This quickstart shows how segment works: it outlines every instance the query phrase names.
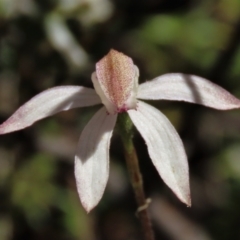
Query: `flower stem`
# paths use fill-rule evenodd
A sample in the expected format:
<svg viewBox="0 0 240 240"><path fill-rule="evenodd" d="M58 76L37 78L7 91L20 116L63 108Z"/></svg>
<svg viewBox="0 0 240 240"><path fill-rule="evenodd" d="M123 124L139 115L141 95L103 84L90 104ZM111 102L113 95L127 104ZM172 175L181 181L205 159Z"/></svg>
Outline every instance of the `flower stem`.
<svg viewBox="0 0 240 240"><path fill-rule="evenodd" d="M124 117L120 117L119 125L120 127L119 131L123 141L124 151L125 157L130 178L131 183L134 191L135 196L138 206L137 214L140 220L142 227L144 235L144 240L154 240L154 236L152 226L151 224L147 207L148 207L149 199L146 199L143 187L143 183L142 176L140 170L138 159L134 145L132 139L132 123L128 116L121 114Z"/></svg>

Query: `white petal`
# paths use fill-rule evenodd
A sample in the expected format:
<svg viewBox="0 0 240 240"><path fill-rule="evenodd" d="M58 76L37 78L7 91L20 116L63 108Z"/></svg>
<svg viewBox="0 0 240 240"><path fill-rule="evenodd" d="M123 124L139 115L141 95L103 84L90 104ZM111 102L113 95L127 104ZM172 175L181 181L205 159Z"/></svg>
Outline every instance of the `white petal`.
<svg viewBox="0 0 240 240"><path fill-rule="evenodd" d="M86 126L81 134L77 149L75 160L75 174L77 185L78 192L82 203L87 212L93 209L98 203L102 197L104 191L106 186L109 174L109 151L110 141L112 134L113 129L116 123L117 115L108 115L105 106L96 113Z"/></svg>
<svg viewBox="0 0 240 240"><path fill-rule="evenodd" d="M13 115L0 126L0 134L3 134L19 130L27 127L31 125L35 122L41 119L52 115L56 113L74 108L81 107L89 106L101 103L101 101L99 97L93 89L77 86L62 86L60 87L55 87L47 90L37 95L30 100L19 108Z"/></svg>
<svg viewBox="0 0 240 240"><path fill-rule="evenodd" d="M156 78L151 81L146 82L140 85L138 91L138 98L142 99L157 100L161 99L168 100L186 101L188 102L195 103L221 110L227 110L236 108L240 108L240 100L235 97L228 92L224 89L217 85L203 78L197 76L178 73L173 73L171 74L166 74Z"/></svg>
<svg viewBox="0 0 240 240"><path fill-rule="evenodd" d="M172 125L169 121L160 111L153 107L147 104L140 101L137 110L129 110L128 112L134 124L144 139L147 145L149 154L152 161L160 175L164 181L173 191L177 195L180 200L188 205L191 205L189 183L189 179L188 164L187 159L183 145L181 139Z"/></svg>

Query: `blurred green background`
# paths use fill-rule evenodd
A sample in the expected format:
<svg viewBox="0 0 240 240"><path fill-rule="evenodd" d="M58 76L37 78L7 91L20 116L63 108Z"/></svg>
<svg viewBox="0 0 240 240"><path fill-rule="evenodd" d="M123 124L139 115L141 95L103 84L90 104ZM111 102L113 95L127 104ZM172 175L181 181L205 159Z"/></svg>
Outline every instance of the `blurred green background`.
<svg viewBox="0 0 240 240"><path fill-rule="evenodd" d="M123 52L132 58L140 70L140 83L168 72L183 72L202 76L222 86L240 98L240 0L234 0L111 0L0 0L0 122L6 120L19 106L38 93L48 88L59 85L79 85L92 87L90 77L95 67L95 63L112 48ZM71 240L141 240L142 234L135 212L137 208L129 182L119 136L115 132L111 144L111 162L109 182L101 202L90 214L86 214L79 201L76 189L73 166L75 149L82 129L98 107L92 107L73 110L45 119L22 131L0 136L0 240L44 240L48 239ZM146 195L152 198L150 212L157 239L170 240L219 240L240 239L240 110L224 112L186 103L161 101L152 103L164 112L176 128L183 140L189 160L192 198L192 207L188 208L179 201L161 180L149 159L144 141L136 132L135 140L145 183Z"/></svg>

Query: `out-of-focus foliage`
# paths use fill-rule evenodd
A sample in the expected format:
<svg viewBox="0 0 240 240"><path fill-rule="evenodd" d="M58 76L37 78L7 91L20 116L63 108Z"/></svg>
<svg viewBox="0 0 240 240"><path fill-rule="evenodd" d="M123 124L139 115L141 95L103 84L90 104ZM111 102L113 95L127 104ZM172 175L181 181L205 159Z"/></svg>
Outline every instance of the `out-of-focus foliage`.
<svg viewBox="0 0 240 240"><path fill-rule="evenodd" d="M15 206L22 209L30 225L33 225L33 227L39 223L39 221L43 221L48 216L49 207L54 200L54 198L57 194L56 188L53 183L52 179L56 168L53 161L49 156L41 154L37 155L36 153L33 158L27 159L27 162L20 166L17 172L13 177L13 186L11 199ZM32 191L32 189L37 189L40 191Z"/></svg>
<svg viewBox="0 0 240 240"><path fill-rule="evenodd" d="M0 122L4 121L23 103L36 94L50 87L60 85L80 85L92 87L90 77L95 67L95 63L112 48L131 56L140 70L140 82L168 72L181 72L199 75L210 79L240 98L240 0L205 0L201 1L187 0L153 0L149 1L133 0L0 0ZM119 137L115 133L111 145L111 169L109 182L100 205L88 215L83 210L77 195L73 170L74 154L81 131L95 111L95 107L65 112L44 120L23 131L0 136L0 240L44 239L73 240L103 240L142 239L141 230L135 215L136 205L128 179ZM183 103L156 102L153 104L167 115L182 137L189 158L192 199L192 208L185 208L162 182L149 160L145 144L138 134L134 137L141 164L147 196L153 197L150 208L157 239L184 239L205 240L216 239L221 240L240 239L239 223L240 219L240 111L223 112Z"/></svg>

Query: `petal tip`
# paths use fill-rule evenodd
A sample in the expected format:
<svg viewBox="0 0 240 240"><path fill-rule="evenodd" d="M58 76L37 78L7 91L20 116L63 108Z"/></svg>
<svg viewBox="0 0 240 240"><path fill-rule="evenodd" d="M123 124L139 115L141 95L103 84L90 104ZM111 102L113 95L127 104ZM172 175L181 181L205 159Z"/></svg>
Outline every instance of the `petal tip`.
<svg viewBox="0 0 240 240"><path fill-rule="evenodd" d="M190 207L192 206L191 197L189 196L186 203L187 207L191 208Z"/></svg>
<svg viewBox="0 0 240 240"><path fill-rule="evenodd" d="M2 125L0 125L0 135L4 134L5 132L4 131L4 127L3 129Z"/></svg>
<svg viewBox="0 0 240 240"><path fill-rule="evenodd" d="M192 205L191 201L191 197L189 193L187 196L185 196L179 197L178 195L178 198L185 204L186 204L187 207L191 207Z"/></svg>
<svg viewBox="0 0 240 240"><path fill-rule="evenodd" d="M81 202L83 207L87 213L87 214L91 213L89 212L92 211L95 207L97 205L91 206L87 203L85 202Z"/></svg>
<svg viewBox="0 0 240 240"><path fill-rule="evenodd" d="M13 131L9 131L7 128L6 123L5 121L4 123L0 125L0 135L1 135L8 133Z"/></svg>

